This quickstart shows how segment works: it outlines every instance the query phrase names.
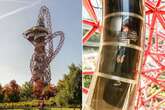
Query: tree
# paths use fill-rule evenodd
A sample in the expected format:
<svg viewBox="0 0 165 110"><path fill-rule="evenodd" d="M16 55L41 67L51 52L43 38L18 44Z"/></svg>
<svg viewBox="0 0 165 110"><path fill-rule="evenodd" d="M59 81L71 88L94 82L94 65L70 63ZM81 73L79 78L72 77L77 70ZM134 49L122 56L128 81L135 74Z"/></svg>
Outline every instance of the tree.
<svg viewBox="0 0 165 110"><path fill-rule="evenodd" d="M92 75L83 75L83 83L84 87L89 88L92 78Z"/></svg>
<svg viewBox="0 0 165 110"><path fill-rule="evenodd" d="M78 69L75 71L75 77L73 79L73 96L70 100L70 104L81 105L82 101L82 75L81 74L82 72L80 68L76 68Z"/></svg>
<svg viewBox="0 0 165 110"><path fill-rule="evenodd" d="M3 102L4 98L3 89L1 85L0 86L0 102Z"/></svg>
<svg viewBox="0 0 165 110"><path fill-rule="evenodd" d="M51 97L55 96L56 90L55 86L51 85L53 84L50 84L46 85L42 92L42 96L47 99L49 99Z"/></svg>
<svg viewBox="0 0 165 110"><path fill-rule="evenodd" d="M5 85L3 89L4 99L5 102L9 102L10 101L9 96L11 93L11 91L8 83L7 85Z"/></svg>
<svg viewBox="0 0 165 110"><path fill-rule="evenodd" d="M64 79L59 81L57 87L57 92L58 90L56 97L55 95L55 100L58 106L59 105L65 105L63 106L71 105L76 104L74 105L79 105L81 104L82 96L81 83L82 85L81 74L81 68L80 66L76 66L73 64L69 66L69 73L66 75L64 75Z"/></svg>
<svg viewBox="0 0 165 110"><path fill-rule="evenodd" d="M42 96L42 91L44 90L45 84L42 80L38 79L40 80L35 81L33 84L33 96L38 99L40 99Z"/></svg>
<svg viewBox="0 0 165 110"><path fill-rule="evenodd" d="M18 102L20 99L20 95L19 97L20 93L20 86L15 82L17 81L14 80L10 81L10 83L6 85L5 86L3 90L5 96L5 100L7 101L14 102Z"/></svg>
<svg viewBox="0 0 165 110"><path fill-rule="evenodd" d="M24 82L26 83L22 85L20 93L20 97L22 101L29 100L31 100L32 99L33 87L31 83L29 82Z"/></svg>

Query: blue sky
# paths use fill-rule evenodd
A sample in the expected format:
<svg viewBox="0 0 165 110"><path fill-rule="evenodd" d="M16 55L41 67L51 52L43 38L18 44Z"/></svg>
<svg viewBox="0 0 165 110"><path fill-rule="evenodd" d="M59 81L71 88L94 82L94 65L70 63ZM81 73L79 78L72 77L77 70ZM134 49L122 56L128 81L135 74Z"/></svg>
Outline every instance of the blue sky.
<svg viewBox="0 0 165 110"><path fill-rule="evenodd" d="M52 78L52 83L56 83L60 79L62 78L64 74L68 72L68 66L72 63L81 64L81 54L82 50L81 41L81 0L0 0L0 82L2 85L7 84L10 80L14 79L20 84L30 80L31 76L30 67L29 69L30 59L33 52L33 47L30 42L23 38L22 33L29 28L30 28L36 24L37 18L39 12L39 8L43 5L45 5L49 8L51 16L53 32L56 31L63 31L65 35L65 39L64 44L61 50L54 60L53 60L51 64ZM58 42L54 41L55 45Z"/></svg>

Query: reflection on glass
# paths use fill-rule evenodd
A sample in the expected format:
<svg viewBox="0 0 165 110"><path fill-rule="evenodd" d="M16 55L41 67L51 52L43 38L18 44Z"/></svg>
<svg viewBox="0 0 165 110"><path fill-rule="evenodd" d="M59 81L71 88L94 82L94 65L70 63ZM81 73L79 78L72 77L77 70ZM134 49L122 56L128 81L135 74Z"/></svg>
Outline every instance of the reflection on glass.
<svg viewBox="0 0 165 110"><path fill-rule="evenodd" d="M129 19L126 19L124 23L123 21L121 27L121 31L116 31L114 30L119 30L118 28L114 29L116 27L112 28L108 28L108 26L106 26L110 24L107 23L105 27L106 29L103 34L104 37L103 38L106 43L108 41L116 43L117 46L111 45L107 45L102 48L100 59L99 68L99 72L107 74L111 74L127 78L133 79L135 71L139 62L138 61L140 60L138 60L140 53L139 51L132 47L126 47L129 45L131 45L140 46L141 42L140 30L141 29L136 27L136 31L135 29L129 21ZM118 24L119 20L113 18L108 20L112 20L110 23L113 25L115 22L115 20ZM120 46L119 42L120 43L122 43L122 45L126 45L124 46ZM133 23L140 20L133 19L135 20ZM107 30L108 29L110 30Z"/></svg>
<svg viewBox="0 0 165 110"><path fill-rule="evenodd" d="M121 41L125 38L130 39L131 42L127 42L127 43L134 44L140 46L141 34L142 29L143 25L143 21L139 18L138 18L131 16L122 16L116 15L118 16L112 16L105 19L104 23L103 38L102 36L103 41L112 41L110 42L115 41Z"/></svg>
<svg viewBox="0 0 165 110"><path fill-rule="evenodd" d="M134 87L136 87L132 84L130 84L122 82L121 83L119 86L117 81L104 78L99 77L97 80L96 87L94 93L94 95L92 99L91 106L94 110L122 110L123 107L125 102L131 98L127 97L129 96L127 95L132 96L134 95ZM128 103L132 103L130 102L128 102ZM129 90L129 95L128 93ZM106 92L107 91L109 92ZM133 103L133 100L132 102Z"/></svg>
<svg viewBox="0 0 165 110"><path fill-rule="evenodd" d="M143 6L142 4L143 0L103 0L103 1L105 5L105 11L104 9L105 15L106 15L110 13L119 12L129 12L139 14L139 15L143 15Z"/></svg>

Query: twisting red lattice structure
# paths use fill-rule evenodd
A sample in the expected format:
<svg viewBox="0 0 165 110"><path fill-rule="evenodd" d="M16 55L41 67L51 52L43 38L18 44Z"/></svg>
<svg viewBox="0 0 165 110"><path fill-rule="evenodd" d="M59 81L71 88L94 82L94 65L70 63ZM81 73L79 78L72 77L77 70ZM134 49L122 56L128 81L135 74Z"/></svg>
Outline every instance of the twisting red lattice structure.
<svg viewBox="0 0 165 110"><path fill-rule="evenodd" d="M145 3L146 23L145 27L146 29L145 38L146 36L145 43L145 48L144 57L141 75L139 85L138 97L137 102L135 109L138 110L164 110L165 108L165 1L161 0L146 0ZM92 27L84 36L83 39L83 43L86 43L89 39L96 31L100 31L101 29L101 22L99 21L95 11L91 0L83 0L83 5L92 20L83 19L83 23ZM88 72L83 73L88 75ZM84 91L85 94L88 91Z"/></svg>
<svg viewBox="0 0 165 110"><path fill-rule="evenodd" d="M40 80L46 83L50 83L51 79L51 75L50 64L51 62L55 57L61 49L64 43L64 33L61 31L52 32L51 16L50 15L49 10L46 6L42 6L40 9L40 11L37 22L37 25L31 28L24 32L25 38L30 42L31 42L34 47L34 52L31 59L30 66L31 71L32 75L31 82L35 82L38 80ZM53 40L58 37L59 37L59 42L55 49L53 45Z"/></svg>
<svg viewBox="0 0 165 110"><path fill-rule="evenodd" d="M159 109L164 108L165 110L165 104L163 108L163 103L165 102L165 95L164 97L165 89L165 78L163 78L165 70L165 47L164 43L165 37L165 17L164 19L165 11L165 4L161 2L161 0L156 1L158 2L153 2L148 0L146 2L145 0L146 12L146 33L148 33L149 34L145 36L148 38L145 42L146 44L146 49L145 49L143 65L141 76L141 81L139 87L139 93L138 104L137 108L146 110L147 108L150 109L155 110Z"/></svg>

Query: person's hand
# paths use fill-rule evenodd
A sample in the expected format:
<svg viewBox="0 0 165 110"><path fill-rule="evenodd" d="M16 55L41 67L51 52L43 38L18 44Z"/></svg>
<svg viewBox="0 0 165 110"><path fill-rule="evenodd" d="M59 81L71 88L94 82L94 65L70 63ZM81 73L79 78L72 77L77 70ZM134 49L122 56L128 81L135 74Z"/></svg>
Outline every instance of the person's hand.
<svg viewBox="0 0 165 110"><path fill-rule="evenodd" d="M120 63L120 56L118 54L117 59L117 63Z"/></svg>
<svg viewBox="0 0 165 110"><path fill-rule="evenodd" d="M125 56L126 55L119 56L118 54L117 59L117 63L123 63Z"/></svg>
<svg viewBox="0 0 165 110"><path fill-rule="evenodd" d="M125 56L126 55L122 55L121 58L120 63L123 63Z"/></svg>

